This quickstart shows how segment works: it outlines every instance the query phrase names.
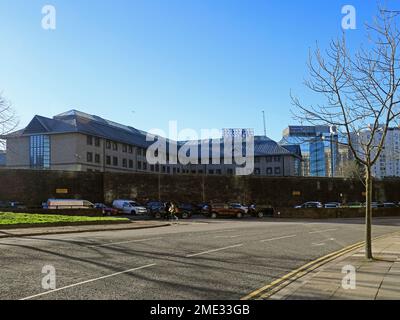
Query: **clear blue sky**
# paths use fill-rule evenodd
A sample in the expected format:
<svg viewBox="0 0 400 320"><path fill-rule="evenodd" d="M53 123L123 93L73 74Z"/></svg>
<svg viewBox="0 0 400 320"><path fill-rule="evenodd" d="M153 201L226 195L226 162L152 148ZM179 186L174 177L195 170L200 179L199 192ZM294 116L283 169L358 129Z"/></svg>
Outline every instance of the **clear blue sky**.
<svg viewBox="0 0 400 320"><path fill-rule="evenodd" d="M159 128L167 130L168 120L177 120L180 129L191 128L198 130L202 128L249 127L262 134L262 110L266 110L268 135L279 141L283 129L289 124L296 123L291 116L290 90L308 99L302 83L307 74L306 64L309 48L319 41L322 47L341 33L342 5L351 4L357 8L358 30L346 32L354 43L361 39L363 22L372 17L376 8L376 2L372 0L262 0L100 0L0 0L0 90L13 104L20 117L21 126L25 126L35 114L51 116L73 108L142 129ZM57 10L57 30L47 32L41 28L41 8L47 4L53 4Z"/></svg>

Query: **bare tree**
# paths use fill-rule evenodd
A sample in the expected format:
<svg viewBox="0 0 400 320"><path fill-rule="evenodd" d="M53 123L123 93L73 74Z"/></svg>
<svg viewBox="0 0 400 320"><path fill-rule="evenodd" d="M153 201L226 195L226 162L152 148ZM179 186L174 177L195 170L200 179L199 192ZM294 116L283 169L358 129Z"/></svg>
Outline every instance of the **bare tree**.
<svg viewBox="0 0 400 320"><path fill-rule="evenodd" d="M366 24L368 44L356 50L350 50L347 45L344 34L341 39L333 40L328 49L322 53L318 46L314 52L310 52L309 63L310 79L304 82L307 87L325 99L325 104L309 106L302 104L298 98L292 96L292 100L297 112L295 116L303 122L307 122L316 125L326 125L335 126L339 132L345 137L354 159L365 168L366 208L366 259L373 259L371 235L372 223L372 168L379 158L382 151L389 126L397 122L400 111L400 98L399 94L400 78L399 70L400 66L399 46L400 34L398 27L398 12L379 9L378 13L373 24Z"/></svg>
<svg viewBox="0 0 400 320"><path fill-rule="evenodd" d="M0 136L2 135L6 135L10 133L15 130L18 124L18 122L16 114L10 102L3 97L1 93L0 94ZM4 141L0 140L0 149L5 146L5 145Z"/></svg>

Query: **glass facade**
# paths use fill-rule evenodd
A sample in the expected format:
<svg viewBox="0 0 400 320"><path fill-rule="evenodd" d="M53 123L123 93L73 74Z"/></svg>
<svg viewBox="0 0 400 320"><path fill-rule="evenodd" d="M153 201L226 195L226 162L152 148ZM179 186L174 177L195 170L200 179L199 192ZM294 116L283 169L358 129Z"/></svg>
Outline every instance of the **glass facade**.
<svg viewBox="0 0 400 320"><path fill-rule="evenodd" d="M36 135L30 137L30 167L34 169L50 169L50 140L49 136L45 135Z"/></svg>
<svg viewBox="0 0 400 320"><path fill-rule="evenodd" d="M337 174L338 152L338 135L335 127L321 126L292 126L284 131L284 136L280 144L296 144L300 146L303 155L302 172L304 176L321 177L335 176Z"/></svg>

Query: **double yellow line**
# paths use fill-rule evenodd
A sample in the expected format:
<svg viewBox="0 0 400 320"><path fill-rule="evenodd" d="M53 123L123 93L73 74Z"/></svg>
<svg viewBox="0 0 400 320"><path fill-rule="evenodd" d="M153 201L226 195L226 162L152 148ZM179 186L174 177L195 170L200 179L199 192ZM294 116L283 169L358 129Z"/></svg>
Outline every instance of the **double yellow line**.
<svg viewBox="0 0 400 320"><path fill-rule="evenodd" d="M364 246L365 242L362 241L332 253L324 256L304 265L267 285L245 296L240 300L262 300L267 299L287 286L302 277L314 270L331 261L339 257ZM380 236L372 240L377 240L383 238L388 237L394 234L398 234L398 232L394 232L387 235Z"/></svg>

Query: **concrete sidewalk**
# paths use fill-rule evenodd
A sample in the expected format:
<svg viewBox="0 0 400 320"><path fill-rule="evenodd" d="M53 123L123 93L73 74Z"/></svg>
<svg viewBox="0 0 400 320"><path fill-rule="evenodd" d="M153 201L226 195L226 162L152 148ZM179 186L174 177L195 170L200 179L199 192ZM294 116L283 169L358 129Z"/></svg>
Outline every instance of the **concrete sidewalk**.
<svg viewBox="0 0 400 320"><path fill-rule="evenodd" d="M364 257L365 249L358 249L327 263L311 272L303 277L296 280L267 299L282 300L282 299L295 300L400 300L400 234L398 233L373 241L374 261L368 262ZM356 270L355 285L355 289L343 289L342 282L346 274L342 273L344 266L353 266Z"/></svg>
<svg viewBox="0 0 400 320"><path fill-rule="evenodd" d="M38 236L42 235L63 234L78 233L87 232L112 231L143 229L162 227L168 226L171 224L167 222L153 221L134 221L136 222L124 223L120 224L88 225L73 226L51 227L20 228L16 229L8 229L0 230L0 238L22 237L27 236Z"/></svg>

